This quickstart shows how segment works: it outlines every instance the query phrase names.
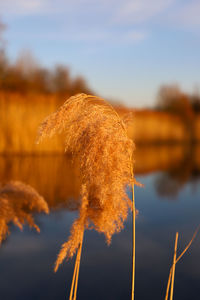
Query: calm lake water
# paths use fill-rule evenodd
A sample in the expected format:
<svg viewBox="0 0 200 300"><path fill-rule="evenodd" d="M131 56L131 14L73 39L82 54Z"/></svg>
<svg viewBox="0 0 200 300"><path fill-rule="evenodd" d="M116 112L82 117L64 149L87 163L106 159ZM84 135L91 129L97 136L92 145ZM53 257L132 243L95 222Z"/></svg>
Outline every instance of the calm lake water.
<svg viewBox="0 0 200 300"><path fill-rule="evenodd" d="M40 235L26 224L22 232L12 222L8 223L10 234L3 242L0 249L0 300L39 300L68 299L73 271L74 259L63 263L56 274L53 271L53 266L61 245L68 238L71 225L77 216L79 182L76 168L71 168L70 157L56 156L43 156L37 157L23 156L1 156L0 161L0 182L19 181L31 185L44 197L50 208L50 215L34 213L35 222L41 229ZM170 148L143 149L137 153L138 161L136 167L136 179L144 184L144 188L135 187L136 208L140 211L136 221L136 277L135 296L136 300L157 299L164 299L170 266L172 262L175 234L179 232L178 254L182 251L191 238L200 221L200 180L199 153L196 149L190 150ZM131 299L132 229L132 220L130 215L122 232L113 236L112 243L109 247L106 245L104 236L92 230L86 231L84 238L78 289L78 299L99 299L118 300ZM190 249L176 265L174 297L175 300L200 300L200 234L199 232ZM151 151L155 157L149 158Z"/></svg>

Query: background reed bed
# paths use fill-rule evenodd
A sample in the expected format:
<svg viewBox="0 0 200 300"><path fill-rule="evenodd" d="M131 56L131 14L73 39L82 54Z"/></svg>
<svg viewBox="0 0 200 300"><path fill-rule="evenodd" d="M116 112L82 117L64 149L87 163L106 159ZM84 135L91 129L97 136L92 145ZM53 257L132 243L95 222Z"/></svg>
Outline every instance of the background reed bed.
<svg viewBox="0 0 200 300"><path fill-rule="evenodd" d="M37 130L39 123L43 120L46 115L54 111L59 105L58 97L54 96L35 95L31 94L24 96L17 94L10 93L8 94L0 94L0 116L1 120L0 131L0 152L8 154L11 153L16 153L20 154L27 153L39 153L43 152L47 153L52 152L61 152L61 149L63 149L63 144L62 139L57 138L47 141L46 145L41 148L40 146L36 146L35 142L35 138Z"/></svg>
<svg viewBox="0 0 200 300"><path fill-rule="evenodd" d="M57 110L60 105L63 98L57 95L34 94L32 93L22 95L16 93L0 92L0 117L1 121L0 128L0 153L30 153L34 154L49 153L63 153L63 137L58 135L44 143L38 146L35 145L35 133L39 125L47 114L48 115ZM116 106L116 109L120 116L122 116L129 112L133 112L133 120L128 127L128 136L133 139L136 144L145 144L176 143L185 143L190 141L190 136L189 132L185 126L184 121L178 116L164 112L160 112L145 110L139 110L127 109L122 107ZM194 121L194 137L195 141L200 141L200 117L196 114Z"/></svg>
<svg viewBox="0 0 200 300"><path fill-rule="evenodd" d="M133 110L134 117L128 129L128 133L131 138L133 138L136 144L151 144L174 143L187 143L191 141L191 136L190 132L184 122L179 116L164 112L152 110ZM199 142L200 138L199 131L198 132L200 118L195 116L194 125L194 140Z"/></svg>

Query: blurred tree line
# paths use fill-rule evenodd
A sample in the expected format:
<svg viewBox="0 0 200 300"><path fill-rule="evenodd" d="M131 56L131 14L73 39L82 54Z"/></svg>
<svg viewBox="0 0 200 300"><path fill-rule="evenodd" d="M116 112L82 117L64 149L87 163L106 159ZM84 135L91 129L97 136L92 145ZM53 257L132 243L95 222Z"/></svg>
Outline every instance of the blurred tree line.
<svg viewBox="0 0 200 300"><path fill-rule="evenodd" d="M179 116L182 120L184 124L186 132L189 135L191 143L195 141L195 120L197 115L200 114L200 95L197 89L193 94L188 94L184 92L176 85L171 85L169 86L162 86L159 91L158 94L157 102L156 106L156 110L161 111L167 112Z"/></svg>
<svg viewBox="0 0 200 300"><path fill-rule="evenodd" d="M188 94L182 91L181 90L178 85L165 85L160 88L158 94L156 108L158 110L167 112L179 115L185 119L189 119L193 117L195 113L196 114L200 113L200 94L197 89L193 94Z"/></svg>
<svg viewBox="0 0 200 300"><path fill-rule="evenodd" d="M58 94L70 96L80 92L87 93L92 93L83 77L79 76L72 78L69 68L62 65L57 65L52 69L48 69L43 67L37 62L29 51L23 51L18 57L14 63L10 62L6 53L5 42L3 38L3 33L6 27L0 20L0 90L5 91L23 93L37 93L54 94Z"/></svg>

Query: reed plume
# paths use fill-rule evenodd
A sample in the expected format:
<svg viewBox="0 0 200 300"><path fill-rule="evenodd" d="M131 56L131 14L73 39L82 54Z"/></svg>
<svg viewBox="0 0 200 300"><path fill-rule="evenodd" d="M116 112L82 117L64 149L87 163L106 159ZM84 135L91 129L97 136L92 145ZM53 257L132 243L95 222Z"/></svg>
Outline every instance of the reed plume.
<svg viewBox="0 0 200 300"><path fill-rule="evenodd" d="M18 181L11 181L3 185L0 182L0 245L9 233L9 224L12 222L22 230L25 223L27 223L31 228L35 228L37 232L41 232L37 224L36 226L32 213L33 212L43 212L48 213L49 211L48 206L46 202L43 197L39 195L37 191L29 185L23 183Z"/></svg>
<svg viewBox="0 0 200 300"><path fill-rule="evenodd" d="M84 229L92 228L105 235L107 243L110 244L111 240L113 234L121 231L128 214L129 209L132 209L132 202L127 195L125 187L133 185L135 181L132 170L133 166L133 156L134 144L132 140L128 138L126 130L126 124L125 120L121 119L112 106L99 97L83 94L78 94L70 98L54 113L46 118L40 126L39 130L38 143L44 138L50 137L57 133L64 133L65 139L65 151L71 151L79 162L81 178L81 189L80 191L81 203L79 210L79 216L72 226L70 236L67 242L63 244L55 264L55 272L66 257L71 259L82 243ZM77 258L80 255L78 250Z"/></svg>

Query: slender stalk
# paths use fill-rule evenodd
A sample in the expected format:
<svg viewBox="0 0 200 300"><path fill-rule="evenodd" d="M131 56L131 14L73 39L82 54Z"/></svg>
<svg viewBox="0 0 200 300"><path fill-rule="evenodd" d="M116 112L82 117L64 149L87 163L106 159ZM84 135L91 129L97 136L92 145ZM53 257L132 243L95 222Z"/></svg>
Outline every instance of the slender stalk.
<svg viewBox="0 0 200 300"><path fill-rule="evenodd" d="M197 234L199 230L200 226L199 224L192 237L192 238L183 251L179 256L176 261L176 264L178 262L187 251L191 245Z"/></svg>
<svg viewBox="0 0 200 300"><path fill-rule="evenodd" d="M171 282L172 271L172 267L171 267L168 280L167 287L166 291L165 300L168 300L169 290Z"/></svg>
<svg viewBox="0 0 200 300"><path fill-rule="evenodd" d="M81 256L83 240L84 231L82 234L82 238L78 249L75 263L73 277L71 287L69 300L76 300L77 291L78 281L80 265Z"/></svg>
<svg viewBox="0 0 200 300"><path fill-rule="evenodd" d="M77 292L78 282L79 274L80 264L82 249L83 239L84 231L82 234L82 238L79 248L78 262L77 271L75 283L75 287L74 296L73 300L76 300Z"/></svg>
<svg viewBox="0 0 200 300"><path fill-rule="evenodd" d="M190 247L196 236L200 228L200 226L199 224L192 237L192 238L187 245L180 255L176 258L175 264L177 264L177 263L187 251ZM172 273L173 265L170 269L170 270L167 286L165 298L165 300L168 300L169 290L171 282Z"/></svg>
<svg viewBox="0 0 200 300"><path fill-rule="evenodd" d="M132 256L132 295L131 299L134 300L134 295L135 279L135 208L134 191L134 183L132 186L132 202L133 218L133 243L132 248L133 246L132 253L133 251Z"/></svg>
<svg viewBox="0 0 200 300"><path fill-rule="evenodd" d="M173 300L174 283L175 274L176 258L177 252L178 236L178 231L176 234L175 242L174 251L173 264L172 269L171 284L170 296L170 300Z"/></svg>
<svg viewBox="0 0 200 300"><path fill-rule="evenodd" d="M74 288L74 284L77 272L78 258L78 250L77 252L76 259L74 269L73 277L71 287L69 300L72 300L73 292Z"/></svg>

